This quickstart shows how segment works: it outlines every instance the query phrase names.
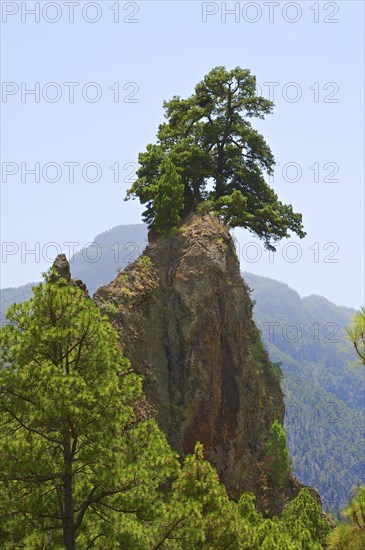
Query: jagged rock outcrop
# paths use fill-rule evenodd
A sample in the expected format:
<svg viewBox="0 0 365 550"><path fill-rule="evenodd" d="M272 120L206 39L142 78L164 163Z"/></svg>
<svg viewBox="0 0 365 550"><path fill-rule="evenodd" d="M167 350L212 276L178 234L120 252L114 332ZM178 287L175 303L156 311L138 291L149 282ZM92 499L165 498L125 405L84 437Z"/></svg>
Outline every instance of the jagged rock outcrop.
<svg viewBox="0 0 365 550"><path fill-rule="evenodd" d="M260 508L269 512L279 509L286 496L271 498L270 483L265 473L266 447L270 428L274 419L283 420L284 412L283 398L279 382L261 342L260 335L252 319L252 305L247 287L242 279L233 241L226 227L216 218L209 215L194 215L187 219L182 227L172 236L151 242L142 255L111 283L99 289L93 299L109 317L118 332L125 355L130 359L135 370L144 376L144 389L149 403L154 407L159 424L166 434L171 445L182 455L192 452L196 441L202 441L206 456L217 469L231 496L236 499L243 491L251 491L256 494ZM288 479L284 493L290 498L298 491Z"/></svg>
<svg viewBox="0 0 365 550"><path fill-rule="evenodd" d="M78 287L80 289L88 296L89 296L87 288L85 284L79 279L75 279L71 278L71 274L70 265L67 259L65 254L61 254L56 257L53 263L52 267L56 272L51 276L51 280L55 280L59 278L63 278L67 280L71 284Z"/></svg>

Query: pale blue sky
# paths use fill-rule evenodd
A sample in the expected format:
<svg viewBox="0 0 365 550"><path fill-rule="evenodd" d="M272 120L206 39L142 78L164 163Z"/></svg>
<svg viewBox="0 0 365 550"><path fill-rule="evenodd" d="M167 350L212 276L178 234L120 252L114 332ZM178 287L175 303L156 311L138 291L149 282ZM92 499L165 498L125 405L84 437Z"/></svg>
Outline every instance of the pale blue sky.
<svg viewBox="0 0 365 550"><path fill-rule="evenodd" d="M137 161L137 156L154 137L163 115L162 102L176 94L184 97L192 93L195 85L214 65L249 68L256 76L263 95L269 95L269 82L276 82L274 114L254 124L263 134L271 147L278 163L273 186L282 201L292 203L296 211L302 212L307 236L302 242L295 235L280 245L277 253L270 261L268 252L247 244L259 242L243 230L236 231L241 247L241 263L244 270L278 279L289 284L302 295L321 294L338 304L359 307L364 301L364 163L363 65L364 61L364 5L362 1L320 2L250 2L236 2L240 12L224 17L224 2L177 1L119 2L119 23L112 20L116 17L116 2L81 2L74 5L74 23L69 22L69 6L63 2L40 2L40 22L27 12L36 2L2 2L2 79L9 93L2 98L2 230L1 287L15 286L39 279L56 252L46 244L54 241L67 253L67 242L77 243L75 251L90 242L99 233L119 224L140 223L142 209L136 201L122 202L129 183L123 181L130 169L123 170L124 165ZM98 182L84 181L81 167L90 162L100 165L102 174ZM49 162L57 163L63 171L58 182L45 181L42 171ZM22 103L21 90L33 88L38 81L40 89L40 102L28 95ZM91 99L96 90L89 82L96 82L103 96L95 103L84 100L81 90ZM40 183L23 170L40 163ZM122 182L115 183L111 166L119 162ZM76 82L74 103L69 102L69 86L64 82ZM295 182L295 166L281 171L290 162L301 167L301 178ZM74 183L70 181L67 162L76 162ZM116 86L108 88L119 82L120 103L113 102ZM25 254L26 250L38 247L41 253L37 257ZM50 166L45 178L51 180L57 172ZM83 20L82 9L89 20L100 17L99 22L91 23ZM86 173L86 179L93 179L95 172L91 166ZM61 94L58 102L51 103L55 93ZM5 178L5 173L18 168L18 172ZM296 263L289 261L300 252L301 256ZM234 7L235 2L226 2L226 9ZM215 12L202 20L204 12ZM18 250L14 255L3 254L7 251ZM122 102L129 97L139 102ZM248 261L258 254L258 262ZM44 85L56 82L58 88ZM135 23L122 22L133 18Z"/></svg>

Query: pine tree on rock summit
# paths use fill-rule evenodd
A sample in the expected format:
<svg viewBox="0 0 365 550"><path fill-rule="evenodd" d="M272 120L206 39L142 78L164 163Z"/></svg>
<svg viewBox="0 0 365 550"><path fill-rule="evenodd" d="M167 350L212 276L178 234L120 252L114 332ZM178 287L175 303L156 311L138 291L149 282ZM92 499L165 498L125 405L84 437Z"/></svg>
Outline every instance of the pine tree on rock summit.
<svg viewBox="0 0 365 550"><path fill-rule="evenodd" d="M261 134L252 127L251 119L255 117L261 119L272 111L274 103L256 94L256 80L249 70L238 67L230 71L221 66L211 70L195 88L195 93L186 99L174 96L172 100L164 102L166 122L159 126L156 144L147 144L147 150L139 155L138 178L127 192L127 198L136 197L145 205L144 220L152 227L172 227L177 218L182 219L186 214L201 209L208 210L221 218L231 227L243 227L264 240L265 246L275 251L274 243L290 235L289 231L296 233L300 238L304 237L301 214L294 213L291 205L283 205L264 179L264 173L272 175L275 162L272 152ZM166 213L166 200L161 201L161 177L166 173L166 159L172 162L179 177L173 174L169 185L165 180L162 188L177 188L176 194L180 197L180 187L183 191L183 205L178 200L171 218ZM174 199L171 193L171 205Z"/></svg>

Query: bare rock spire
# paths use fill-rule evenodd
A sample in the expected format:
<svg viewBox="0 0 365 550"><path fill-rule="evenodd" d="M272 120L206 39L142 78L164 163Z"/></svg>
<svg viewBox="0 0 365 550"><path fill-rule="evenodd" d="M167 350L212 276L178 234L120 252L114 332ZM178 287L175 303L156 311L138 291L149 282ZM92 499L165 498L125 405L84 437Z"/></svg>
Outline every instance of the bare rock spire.
<svg viewBox="0 0 365 550"><path fill-rule="evenodd" d="M60 254L55 259L52 267L57 271L58 276L59 277L55 276L56 279L61 278L65 278L69 283L71 279L71 276L70 265L67 259L65 254Z"/></svg>
<svg viewBox="0 0 365 550"><path fill-rule="evenodd" d="M60 279L58 278L63 278L67 280L71 284L78 287L89 297L88 291L85 283L79 279L72 279L71 274L70 265L65 254L60 254L55 259L52 267L54 268L56 272L50 279L54 281Z"/></svg>

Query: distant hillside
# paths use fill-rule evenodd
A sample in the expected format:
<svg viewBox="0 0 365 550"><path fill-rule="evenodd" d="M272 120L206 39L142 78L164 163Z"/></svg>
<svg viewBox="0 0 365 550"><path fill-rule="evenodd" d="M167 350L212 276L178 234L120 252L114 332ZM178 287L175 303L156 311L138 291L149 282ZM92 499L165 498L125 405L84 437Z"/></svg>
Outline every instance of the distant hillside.
<svg viewBox="0 0 365 550"><path fill-rule="evenodd" d="M254 318L261 331L272 361L281 362L286 409L285 425L295 473L301 481L318 489L327 508L337 510L347 502L352 486L365 482L364 399L364 370L353 365L355 359L353 347L345 339L344 329L353 315L355 310L335 305L322 296L311 296L301 299L299 295L284 283L245 272L243 277L252 290L251 296L256 303L254 307Z"/></svg>
<svg viewBox="0 0 365 550"><path fill-rule="evenodd" d="M86 285L91 295L97 288L112 281L117 274L118 269L123 270L128 264L136 259L142 252L147 244L147 227L143 223L133 225L121 225L100 234L95 237L93 245L75 254L70 260L72 277L81 279ZM14 303L19 303L30 298L32 294L32 286L38 283L34 282L20 287L1 289L0 316L0 323L4 322L7 309Z"/></svg>
<svg viewBox="0 0 365 550"><path fill-rule="evenodd" d="M6 310L11 306L15 303L19 303L23 302L27 300L31 297L32 293L32 287L37 283L31 283L19 287L11 288L1 289L0 294L1 301L0 302L0 321L2 326L5 321Z"/></svg>
<svg viewBox="0 0 365 550"><path fill-rule="evenodd" d="M296 292L285 284L269 278L243 273L244 279L252 290L252 298L256 301L254 316L272 360L282 365L286 410L285 425L295 473L303 483L317 487L327 508L337 510L347 502L353 484L365 483L364 444L364 382L363 369L353 367L354 351L344 338L344 329L355 310L335 305L322 296L310 296L302 299ZM115 278L118 268L123 269L141 253L147 244L147 230L144 224L132 225L121 225L97 236L92 247L76 254L71 262L72 277L81 279L86 283L90 293ZM4 322L5 310L11 305L28 299L32 294L31 285L1 290L1 322Z"/></svg>
<svg viewBox="0 0 365 550"><path fill-rule="evenodd" d="M110 282L116 277L118 269L123 270L128 264L137 259L147 245L147 227L143 224L137 224L135 225L124 225L118 226L95 237L93 246L86 250L80 251L74 255L70 263L73 278L80 278L86 285L91 295L101 286Z"/></svg>

